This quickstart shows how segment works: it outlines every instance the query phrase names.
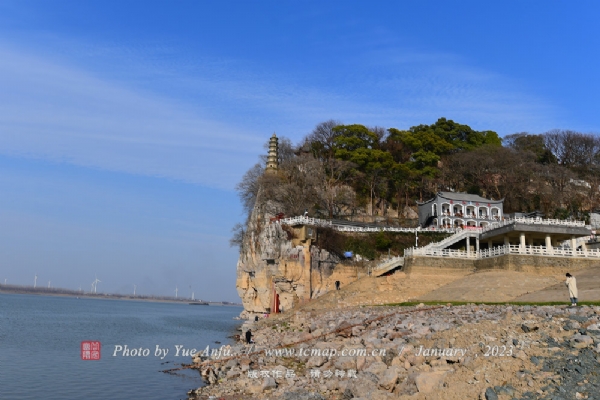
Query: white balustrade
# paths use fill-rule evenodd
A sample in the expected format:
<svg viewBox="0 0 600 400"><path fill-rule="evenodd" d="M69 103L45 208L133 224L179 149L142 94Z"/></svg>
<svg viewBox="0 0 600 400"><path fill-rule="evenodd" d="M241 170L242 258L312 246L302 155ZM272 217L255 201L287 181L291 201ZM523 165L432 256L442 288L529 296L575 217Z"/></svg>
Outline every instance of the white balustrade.
<svg viewBox="0 0 600 400"><path fill-rule="evenodd" d="M584 221L572 221L553 219L531 218L516 218L512 219L507 219L491 223L483 228L483 232L518 223L529 225L539 225L560 226L579 227L583 227L591 229L590 226L586 225Z"/></svg>
<svg viewBox="0 0 600 400"><path fill-rule="evenodd" d="M436 257L449 257L471 259L481 259L500 256L508 254L530 255L558 257L600 258L600 249L578 250L573 250L569 248L559 248L561 247L547 248L544 246L528 246L522 247L518 245L505 245L483 250L467 252L463 250L440 249L421 247L423 248L412 248L406 249L404 255L408 257L416 255Z"/></svg>
<svg viewBox="0 0 600 400"><path fill-rule="evenodd" d="M375 226L351 225L351 221L347 224L335 224L333 221L307 217L303 216L296 216L298 217L293 217L276 220L277 223L288 225L306 225L330 227L342 232L357 232L364 233L385 231L388 232L404 232L408 233L423 232L455 233L456 229L452 228L448 228L436 229L435 227L423 228L419 227L415 228L393 227L387 226Z"/></svg>
<svg viewBox="0 0 600 400"><path fill-rule="evenodd" d="M455 233L439 242L431 243L423 247L405 249L404 256L420 255L436 257L446 257L472 259L478 259L501 256L507 254L517 254L562 257L579 257L600 258L600 249L584 250L575 250L564 247L547 248L543 246L532 246L508 245L468 252L463 250L445 249L443 248L476 233L486 232L501 227L518 223L532 225L565 226L591 228L582 221L568 221L552 219L530 218L521 218L509 219L493 222L484 227L445 228L441 229L432 228L407 228L399 227L352 225L350 221L348 224L337 224L333 221L302 216L283 218L275 222L288 225L307 225L329 227L342 232L357 232L364 233L385 231L392 232L405 232L409 233L426 232ZM391 262L400 261L403 257L399 256L393 259L382 261L376 268L383 268Z"/></svg>

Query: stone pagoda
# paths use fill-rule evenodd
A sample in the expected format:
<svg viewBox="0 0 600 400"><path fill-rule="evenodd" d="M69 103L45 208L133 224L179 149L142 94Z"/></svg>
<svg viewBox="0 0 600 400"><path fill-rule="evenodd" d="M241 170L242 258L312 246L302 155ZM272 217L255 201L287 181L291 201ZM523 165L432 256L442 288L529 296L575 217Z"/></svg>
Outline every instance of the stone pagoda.
<svg viewBox="0 0 600 400"><path fill-rule="evenodd" d="M274 133L270 139L269 144L269 148L267 160L266 165L266 172L269 173L276 172L278 168L278 139Z"/></svg>

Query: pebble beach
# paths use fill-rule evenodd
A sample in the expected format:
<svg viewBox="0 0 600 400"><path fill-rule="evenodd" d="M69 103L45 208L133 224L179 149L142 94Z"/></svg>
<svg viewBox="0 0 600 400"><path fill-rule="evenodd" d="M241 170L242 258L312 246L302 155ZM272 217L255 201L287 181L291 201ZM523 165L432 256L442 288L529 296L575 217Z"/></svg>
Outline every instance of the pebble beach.
<svg viewBox="0 0 600 400"><path fill-rule="evenodd" d="M476 304L428 306L422 304L412 307L364 307L314 311L299 311L245 323L241 330L252 329L254 344L237 343L222 349L221 354L196 353L191 367L199 370L208 385L188 392L189 399L274 399L297 400L340 399L550 399L598 399L600 390L600 307L481 305Z"/></svg>

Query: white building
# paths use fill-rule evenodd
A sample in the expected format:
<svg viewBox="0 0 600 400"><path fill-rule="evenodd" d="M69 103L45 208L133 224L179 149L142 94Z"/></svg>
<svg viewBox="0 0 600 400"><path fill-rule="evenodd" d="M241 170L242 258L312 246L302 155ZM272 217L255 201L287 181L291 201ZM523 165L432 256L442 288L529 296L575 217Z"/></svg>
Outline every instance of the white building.
<svg viewBox="0 0 600 400"><path fill-rule="evenodd" d="M503 217L503 200L494 200L486 199L477 195L457 192L439 192L434 198L422 203L417 202L419 218L419 224L423 227L429 227L433 226L437 228L452 227L483 227L494 221L500 221Z"/></svg>

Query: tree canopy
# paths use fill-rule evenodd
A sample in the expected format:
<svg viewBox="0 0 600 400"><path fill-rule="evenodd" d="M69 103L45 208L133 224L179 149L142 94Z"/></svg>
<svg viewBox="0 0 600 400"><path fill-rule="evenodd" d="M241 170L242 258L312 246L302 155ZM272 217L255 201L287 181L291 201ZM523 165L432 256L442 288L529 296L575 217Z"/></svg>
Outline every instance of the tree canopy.
<svg viewBox="0 0 600 400"><path fill-rule="evenodd" d="M423 200L434 196L436 192L443 190L462 191L493 198L505 198L505 212L542 210L546 215L555 217L580 216L600 206L600 139L595 135L565 130L555 130L540 134L522 132L509 135L502 139L492 130L477 131L466 125L441 117L432 125L418 125L407 129L370 127L358 124L345 125L338 121L331 120L318 124L296 148L285 138L281 139L282 156L277 174L264 174L260 164L249 170L237 188L248 214L257 200L259 187L265 192L263 197L279 207L272 212L283 212L289 215L298 214L308 207L312 215L333 218L350 218L358 212L385 216L390 209L400 210L407 205L415 205L415 200Z"/></svg>

